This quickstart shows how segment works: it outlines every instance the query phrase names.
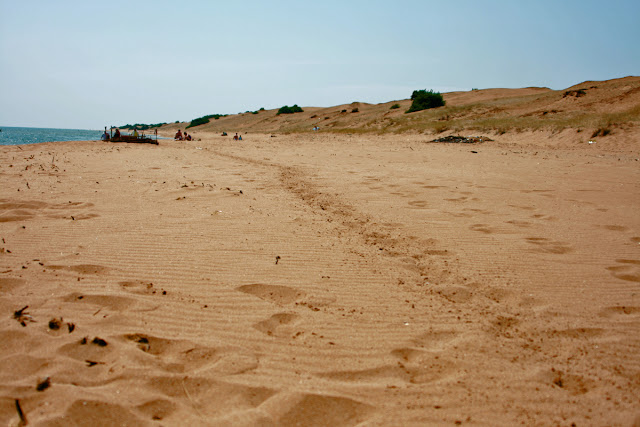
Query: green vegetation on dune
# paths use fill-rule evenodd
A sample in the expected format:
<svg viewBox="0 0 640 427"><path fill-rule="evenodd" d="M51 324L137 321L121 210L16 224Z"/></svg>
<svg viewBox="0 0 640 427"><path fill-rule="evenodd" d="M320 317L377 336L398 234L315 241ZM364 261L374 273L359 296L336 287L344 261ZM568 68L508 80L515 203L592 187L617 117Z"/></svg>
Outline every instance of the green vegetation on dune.
<svg viewBox="0 0 640 427"><path fill-rule="evenodd" d="M141 124L137 123L132 125L131 124L123 125L125 126L120 126L119 129L123 129L132 130L130 129L147 130L153 128L158 128L168 123L164 123L150 124Z"/></svg>
<svg viewBox="0 0 640 427"><path fill-rule="evenodd" d="M284 106L279 109L276 115L287 114L291 114L305 111L295 103L292 107L288 107L287 105Z"/></svg>
<svg viewBox="0 0 640 427"><path fill-rule="evenodd" d="M211 114L213 115L209 115L194 119L190 122L190 124L185 128L187 129L205 124L210 122L210 119L218 120L219 118L228 116L225 114Z"/></svg>
<svg viewBox="0 0 640 427"><path fill-rule="evenodd" d="M414 90L411 96L412 104L406 113L410 113L427 109L435 108L440 107L446 105L442 95L438 92L434 92L432 89L428 91L424 89L422 90Z"/></svg>

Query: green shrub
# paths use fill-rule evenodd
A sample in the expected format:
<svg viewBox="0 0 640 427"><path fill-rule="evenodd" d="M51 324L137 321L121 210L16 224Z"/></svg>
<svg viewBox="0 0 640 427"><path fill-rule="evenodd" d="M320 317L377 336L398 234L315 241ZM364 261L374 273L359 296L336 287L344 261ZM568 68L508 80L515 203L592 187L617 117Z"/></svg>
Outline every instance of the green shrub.
<svg viewBox="0 0 640 427"><path fill-rule="evenodd" d="M393 104L390 108L391 109L398 109L400 108L400 104L396 103L397 104Z"/></svg>
<svg viewBox="0 0 640 427"><path fill-rule="evenodd" d="M345 109L341 110L341 113L346 113L347 111L348 110Z"/></svg>
<svg viewBox="0 0 640 427"><path fill-rule="evenodd" d="M189 125L185 127L187 128L186 129L193 127L202 125L210 122L209 118L205 117L200 117L202 118L193 119Z"/></svg>
<svg viewBox="0 0 640 427"><path fill-rule="evenodd" d="M291 114L301 112L303 112L303 109L295 104L292 107L284 106L279 109L276 115L285 114Z"/></svg>
<svg viewBox="0 0 640 427"><path fill-rule="evenodd" d="M133 125L128 124L124 126L118 127L121 129L126 129L130 130L135 128L142 131L147 130L152 128L161 127L161 126L167 124L163 122L164 123L150 124L143 124L137 123Z"/></svg>
<svg viewBox="0 0 640 427"><path fill-rule="evenodd" d="M359 112L359 109L357 108L355 108L350 112L355 113Z"/></svg>
<svg viewBox="0 0 640 427"><path fill-rule="evenodd" d="M441 94L432 90L414 90L411 97L412 103L411 107L405 112L408 113L443 106L446 104Z"/></svg>

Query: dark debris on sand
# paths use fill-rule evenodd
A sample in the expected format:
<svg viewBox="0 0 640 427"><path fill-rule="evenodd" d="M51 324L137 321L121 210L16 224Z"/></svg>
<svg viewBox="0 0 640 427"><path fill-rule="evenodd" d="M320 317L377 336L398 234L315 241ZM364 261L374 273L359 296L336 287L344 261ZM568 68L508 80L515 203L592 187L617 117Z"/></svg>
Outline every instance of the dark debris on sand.
<svg viewBox="0 0 640 427"><path fill-rule="evenodd" d="M457 136L452 135L450 136L442 137L428 142L437 143L480 143L490 141L494 141L488 137L482 136L467 136L469 137Z"/></svg>

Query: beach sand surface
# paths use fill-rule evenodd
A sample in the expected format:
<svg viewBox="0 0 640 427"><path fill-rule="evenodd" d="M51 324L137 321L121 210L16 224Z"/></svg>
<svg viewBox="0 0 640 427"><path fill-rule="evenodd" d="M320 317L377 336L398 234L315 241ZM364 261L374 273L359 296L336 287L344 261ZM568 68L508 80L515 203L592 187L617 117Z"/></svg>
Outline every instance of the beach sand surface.
<svg viewBox="0 0 640 427"><path fill-rule="evenodd" d="M201 426L218 425L640 425L640 150L635 142L562 144L563 134L506 134L480 144L436 144L424 135L243 135L242 142L202 132L194 142L161 141L159 145L77 141L0 148L0 424L53 426L126 425Z"/></svg>

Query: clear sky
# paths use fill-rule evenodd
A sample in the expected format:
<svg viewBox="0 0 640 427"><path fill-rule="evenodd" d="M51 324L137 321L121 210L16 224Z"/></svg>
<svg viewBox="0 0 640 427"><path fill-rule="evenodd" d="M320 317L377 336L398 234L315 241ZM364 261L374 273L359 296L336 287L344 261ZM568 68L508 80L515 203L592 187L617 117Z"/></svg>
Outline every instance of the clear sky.
<svg viewBox="0 0 640 427"><path fill-rule="evenodd" d="M543 86L560 90L586 80L602 80L640 74L640 0L353 0L293 1L117 0L0 0L0 126L16 126L99 129L107 125L185 121L212 113L232 113L291 105L327 107L356 101L376 103L409 98L414 89L432 89L443 92L475 88Z"/></svg>

